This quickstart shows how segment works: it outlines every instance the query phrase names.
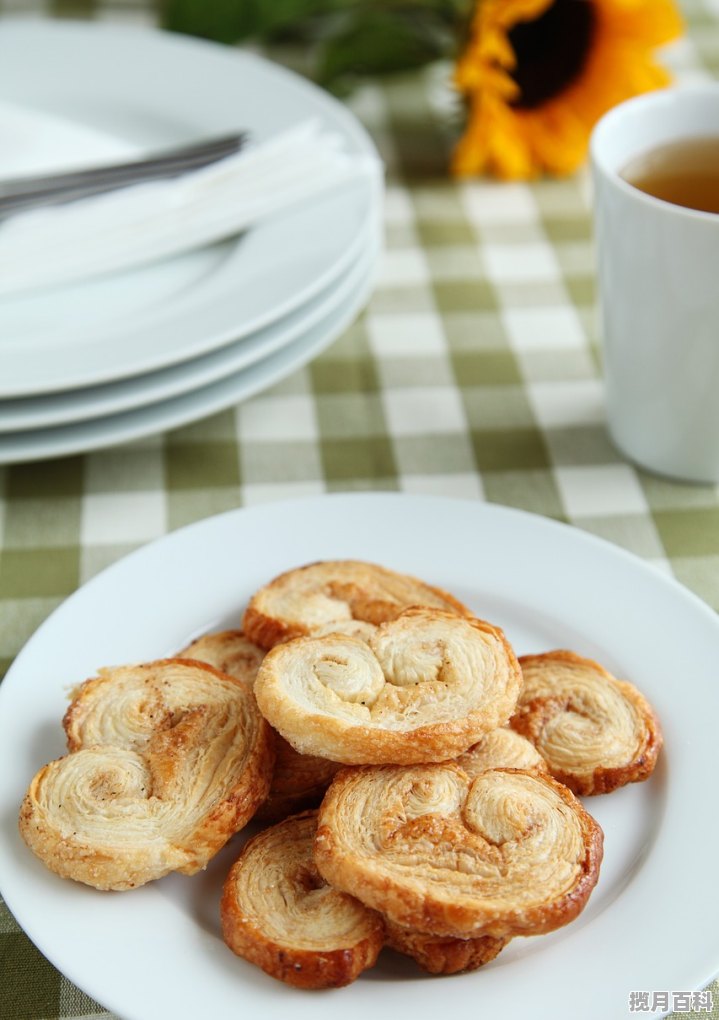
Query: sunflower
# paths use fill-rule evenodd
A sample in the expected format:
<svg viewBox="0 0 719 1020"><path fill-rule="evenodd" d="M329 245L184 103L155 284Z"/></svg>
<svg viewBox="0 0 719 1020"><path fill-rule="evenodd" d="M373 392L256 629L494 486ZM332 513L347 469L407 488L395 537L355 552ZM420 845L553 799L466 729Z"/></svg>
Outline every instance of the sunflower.
<svg viewBox="0 0 719 1020"><path fill-rule="evenodd" d="M573 172L584 160L592 127L609 108L636 94L664 86L670 81L667 71L654 62L652 50L682 34L683 25L673 0L479 0L471 27L469 41L456 66L455 83L468 100L468 123L454 154L452 171L460 177L489 171L502 179L529 179L545 172L559 175Z"/></svg>

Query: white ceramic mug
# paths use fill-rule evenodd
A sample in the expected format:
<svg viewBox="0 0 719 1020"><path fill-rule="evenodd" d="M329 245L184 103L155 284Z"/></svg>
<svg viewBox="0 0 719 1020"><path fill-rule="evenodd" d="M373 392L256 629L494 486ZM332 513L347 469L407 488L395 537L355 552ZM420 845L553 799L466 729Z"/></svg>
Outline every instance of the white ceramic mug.
<svg viewBox="0 0 719 1020"><path fill-rule="evenodd" d="M651 197L626 182L619 174L632 158L665 143L688 137L719 136L719 83L674 88L646 94L615 107L596 125L591 142L599 280L599 290L608 424L613 441L628 457L652 471L690 482L719 482L719 215L688 209Z"/></svg>

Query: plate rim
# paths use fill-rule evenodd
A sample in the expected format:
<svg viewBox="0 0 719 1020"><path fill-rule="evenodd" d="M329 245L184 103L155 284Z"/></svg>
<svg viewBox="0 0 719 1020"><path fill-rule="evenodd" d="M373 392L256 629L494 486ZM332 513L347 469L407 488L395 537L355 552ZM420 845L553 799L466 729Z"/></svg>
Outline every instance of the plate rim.
<svg viewBox="0 0 719 1020"><path fill-rule="evenodd" d="M178 395L121 412L57 426L0 434L0 466L95 452L173 430L219 413L260 393L301 368L334 342L361 312L371 297L381 250L371 245L366 267L357 284L344 299L305 331L296 336L287 344L247 366L195 389L190 389ZM189 407L199 394L203 403ZM12 444L22 443L27 436L26 444L18 448Z"/></svg>
<svg viewBox="0 0 719 1020"><path fill-rule="evenodd" d="M308 302L260 330L205 354L150 373L101 385L0 402L0 444L7 435L82 423L138 409L185 394L235 373L249 368L286 347L320 322L352 295L354 283L358 285L363 275L362 269L369 266L373 242L372 231L368 226L365 247L337 279ZM13 408L7 404L42 403L59 399L66 401L68 405L60 411L58 416L29 417L30 425L13 416ZM109 410L99 404L106 394L113 400L113 392L118 386L126 392L117 397ZM137 395L134 388L135 382L150 376L151 389ZM209 359L214 359L212 367L203 369L201 382L197 381L196 369ZM179 378L166 381L161 377L176 371L181 373ZM82 406L91 399L96 405L86 410ZM272 331L269 339L262 335ZM103 391L95 396L94 390Z"/></svg>
<svg viewBox="0 0 719 1020"><path fill-rule="evenodd" d="M70 19L61 21L14 18L0 24L0 38L18 36L18 44L29 45L34 37L67 40L74 46L79 38L88 49L100 44L115 46L124 38L124 46L141 39L159 53L184 50L186 58L197 52L220 64L235 61L238 75L250 73L267 74L284 89L290 88L310 104L314 116L325 115L352 146L379 159L379 155L370 135L351 110L318 86L287 68L248 50L228 47L206 40L141 26L83 22ZM281 314L288 314L331 284L362 250L361 229L338 255L327 262L323 270L287 299L245 322L215 326L211 340L204 334L180 353L169 344L163 354L151 354L151 345L134 355L134 361L109 368L100 360L92 367L80 364L61 378L50 372L38 381L37 368L26 370L24 379L0 380L0 400L44 395L99 385L157 370L218 349L270 324ZM143 322L145 330L170 329L179 314L174 308L177 295L161 301L161 311L155 306L135 312L127 328L135 333ZM381 183L363 186L361 201L368 215L360 218L360 225L375 214L379 219ZM107 324L108 336L117 345L125 332ZM225 258L209 274L215 277L228 273ZM90 343L89 333L83 342L83 349L94 347L96 330ZM231 274L222 292L228 291L235 276ZM354 201L360 201L360 191L354 188ZM320 197L314 201L322 204L324 198ZM112 71L122 77L122 70ZM206 295L206 305L213 295Z"/></svg>
<svg viewBox="0 0 719 1020"><path fill-rule="evenodd" d="M22 676L23 664L44 633L57 625L64 615L73 611L73 606L97 590L112 582L114 577L130 570L145 557L151 558L170 553L173 547L186 545L199 537L202 545L202 534L208 535L216 529L220 531L246 528L248 521L261 521L267 527L266 517L277 518L289 514L295 519L298 511L315 511L319 508L332 508L329 516L341 512L345 517L348 506L358 505L366 516L368 507L376 507L370 512L382 516L391 508L416 506L421 517L444 511L510 522L510 529L521 534L523 529L529 529L529 538L534 539L532 532L539 527L539 537L547 539L547 544L552 545L558 539L560 547L566 537L571 535L569 542L577 541L579 550L588 550L589 560L598 555L601 561L606 557L639 579L639 586L658 590L662 597L668 597L670 603L678 603L682 610L686 606L691 620L698 620L699 631L708 626L712 644L716 645L719 639L719 619L710 607L692 592L672 578L665 576L633 554L599 537L569 524L521 509L485 502L449 497L425 496L378 491L366 493L335 493L317 497L303 497L271 504L237 508L187 525L137 549L108 567L85 584L62 603L41 626L19 654L0 689L0 718L8 695L7 679L11 680L11 686L23 682L12 678ZM593 919L592 923L571 933L571 941L575 947L574 956L594 947L594 956L589 952L584 961L585 972L591 972L597 980L606 972L606 963L603 959L599 969L596 953L596 938L587 938L596 924L595 934L606 933L607 918L622 901L622 896L627 898L626 908L618 913L623 915L636 904L639 882L633 880L610 908ZM712 947L700 946L702 961L694 959L683 964L685 971L690 974L691 990L702 987L716 974L719 951L719 938L713 929L711 933ZM381 987L388 1015L393 1003L399 1008L402 1000L398 996L397 988L407 990L407 982L384 982ZM278 1009L268 1007L267 1016L276 1017L286 1010L289 999L286 990L279 988L273 1000ZM576 1016L576 1002L569 998L564 1009L561 1002L552 1014L560 1020ZM305 1004L321 1013L316 998L303 999L300 992L300 999L292 998L292 1006L301 1016L305 1015ZM451 989L457 988L458 995L473 988L468 982L478 977L471 974L452 979ZM584 1016L606 1020L606 1002L598 1001L601 1012L592 1008L596 1003L587 1004L590 1008L582 1011ZM630 923L626 930L630 934L638 932L646 939L646 932L642 926L643 917L635 917L632 925L630 917L624 916L624 921ZM697 907L704 912L717 904L717 890L706 890L706 900ZM79 982L77 976L63 967L63 971L76 983L97 997L98 989L86 980ZM530 958L521 962L531 977L541 979L541 972ZM422 988L426 1002L434 1002L433 982L422 981ZM512 1002L507 1000L505 1016L514 1018L526 1015L524 1002L519 1012L514 1012ZM679 773L681 764L676 747L671 752L672 759L669 768ZM656 865L652 868L650 856L648 870L657 873L653 878L666 880L666 872ZM627 1015L621 1008L621 1003L616 998L611 1001L618 1007L610 1015ZM557 953L550 947L548 961L556 965ZM487 971L485 984L488 990L496 987ZM144 1014L132 1011L128 1014L125 1006L126 1015L145 1019ZM53 960L53 951L40 944L40 948ZM714 835L719 829L719 821L712 821ZM8 906L13 909L13 893L7 897ZM667 851L666 846L660 856L660 867ZM340 1001L332 996L333 1008ZM696 849L701 845L694 842L690 848ZM441 987L447 992L447 984L440 982ZM669 640L668 635L661 635L660 640ZM682 833L676 833L675 842L681 838ZM0 854L0 872L4 870ZM363 989L358 989L357 995L363 996ZM712 690L712 696L717 700L717 692ZM487 521L474 521L479 526ZM672 794L676 800L677 793L675 789ZM352 1008L351 999L345 1001ZM116 1001L112 1004L116 1008L120 1004ZM419 1016L428 1015L419 1010ZM482 987L475 985L474 991ZM492 999L490 1004L498 1004ZM661 984L654 987L667 987Z"/></svg>

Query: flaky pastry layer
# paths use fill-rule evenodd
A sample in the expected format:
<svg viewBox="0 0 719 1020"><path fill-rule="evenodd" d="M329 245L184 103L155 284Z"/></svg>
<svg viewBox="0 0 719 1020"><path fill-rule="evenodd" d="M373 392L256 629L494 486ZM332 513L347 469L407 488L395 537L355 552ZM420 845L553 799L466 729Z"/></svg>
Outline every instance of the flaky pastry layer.
<svg viewBox="0 0 719 1020"><path fill-rule="evenodd" d="M320 808L314 858L325 880L384 913L394 924L442 936L503 938L549 932L573 920L583 908L597 881L604 839L600 827L568 789L545 774L515 770L490 770L472 780L455 764L447 763L407 767L369 766L343 770L335 778Z"/></svg>
<svg viewBox="0 0 719 1020"><path fill-rule="evenodd" d="M450 594L413 577L373 564L360 561L344 560L318 562L283 573L257 592L251 600L243 617L243 629L249 638L266 649L288 639L333 631L367 638L376 625L395 619L407 606L423 605L469 616L468 610Z"/></svg>
<svg viewBox="0 0 719 1020"><path fill-rule="evenodd" d="M514 711L522 679L518 663L501 630L485 622L436 609L409 608L396 619L379 626L368 642L338 634L300 638L278 645L268 653L257 675L254 692L263 715L297 750L347 763L410 763L445 760L462 753L486 733L505 723Z"/></svg>
<svg viewBox="0 0 719 1020"><path fill-rule="evenodd" d="M486 936L464 939L437 936L406 929L385 919L386 930L385 943L388 947L412 958L427 972L434 975L450 975L476 970L495 959L511 939Z"/></svg>
<svg viewBox="0 0 719 1020"><path fill-rule="evenodd" d="M275 821L302 810L318 806L324 793L340 765L325 758L300 754L277 732L273 730L275 747L275 763L269 795L256 814L258 820ZM180 657L197 659L208 663L221 671L253 685L265 652L247 639L241 630L234 629L206 635L189 645L180 653Z"/></svg>
<svg viewBox="0 0 719 1020"><path fill-rule="evenodd" d="M255 836L245 846L225 881L221 904L221 918L224 940L235 953L260 967L268 974L295 987L313 989L344 986L374 964L384 941L384 926L380 915L364 906L357 900L328 886L317 872L312 854L317 812L307 812L287 819Z"/></svg>
<svg viewBox="0 0 719 1020"><path fill-rule="evenodd" d="M471 779L483 772L496 768L512 768L526 770L537 769L546 773L547 769L546 763L530 741L507 727L500 727L488 733L455 760Z"/></svg>
<svg viewBox="0 0 719 1020"><path fill-rule="evenodd" d="M27 844L52 871L100 889L128 890L176 870L190 875L204 867L225 842L250 819L268 792L273 760L272 740L269 727L258 711L250 686L197 661L172 659L105 670L76 689L64 720L70 754L43 767L33 779L20 811L20 830Z"/></svg>
<svg viewBox="0 0 719 1020"><path fill-rule="evenodd" d="M525 656L520 659L523 675L523 686L516 712L510 723L511 727L532 742L546 762L552 774L576 793L582 795L606 793L628 783L646 780L653 771L662 745L661 729L654 711L640 692L631 684L618 680L596 662L565 650L556 650L545 654Z"/></svg>
<svg viewBox="0 0 719 1020"><path fill-rule="evenodd" d="M266 652L248 639L240 629L229 629L222 631L205 634L188 645L178 653L178 658L193 659L208 663L216 669L240 680L252 687L258 670Z"/></svg>

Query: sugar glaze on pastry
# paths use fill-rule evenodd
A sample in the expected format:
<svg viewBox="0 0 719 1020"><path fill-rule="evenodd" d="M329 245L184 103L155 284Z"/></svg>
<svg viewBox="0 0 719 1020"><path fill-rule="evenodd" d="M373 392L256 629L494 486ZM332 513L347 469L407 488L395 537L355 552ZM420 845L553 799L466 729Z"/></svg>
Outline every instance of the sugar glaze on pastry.
<svg viewBox="0 0 719 1020"><path fill-rule="evenodd" d="M40 769L32 781L20 811L20 832L28 845L51 871L101 889L128 890L176 870L190 875L203 868L232 835L246 824L268 793L273 760L271 729L260 715L249 686L200 662L171 659L105 670L76 689L64 721L70 753Z"/></svg>
<svg viewBox="0 0 719 1020"><path fill-rule="evenodd" d="M645 780L653 772L662 743L661 729L654 711L640 692L631 684L617 679L596 662L564 649L520 658L524 681L516 712L511 721L511 727L531 741L545 760L552 774L576 793L582 795L606 793L628 783Z"/></svg>
<svg viewBox="0 0 719 1020"><path fill-rule="evenodd" d="M254 690L262 713L297 750L347 763L409 763L444 760L460 754L489 731L505 723L514 711L522 679L518 663L501 630L485 622L436 609L410 608L388 623L381 624L367 642L338 634L300 638L280 644L268 653L258 672Z"/></svg>

